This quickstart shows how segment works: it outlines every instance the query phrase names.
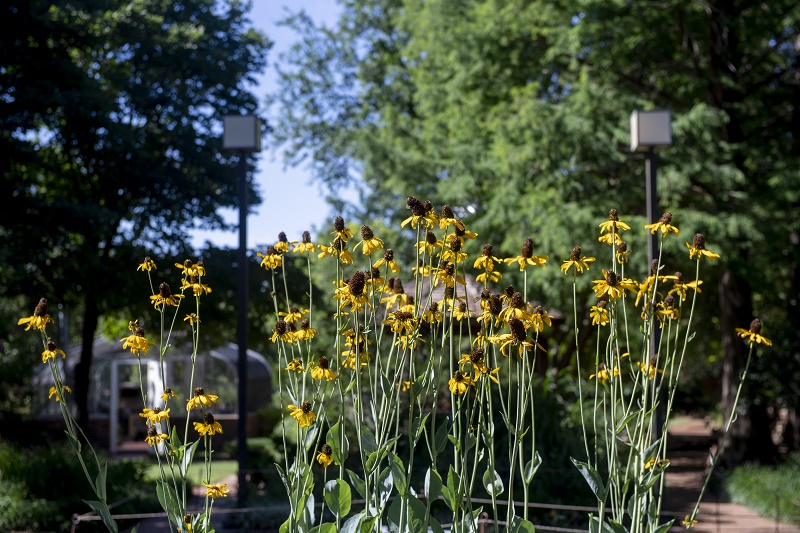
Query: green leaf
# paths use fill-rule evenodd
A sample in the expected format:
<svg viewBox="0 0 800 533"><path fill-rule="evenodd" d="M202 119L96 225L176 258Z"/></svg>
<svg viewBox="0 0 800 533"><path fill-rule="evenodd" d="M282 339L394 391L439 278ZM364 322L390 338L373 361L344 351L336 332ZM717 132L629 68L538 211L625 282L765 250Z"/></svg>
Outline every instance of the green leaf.
<svg viewBox="0 0 800 533"><path fill-rule="evenodd" d="M361 523L365 516L365 511L361 511L346 521L342 526L341 533L356 533L360 531L360 527Z"/></svg>
<svg viewBox="0 0 800 533"><path fill-rule="evenodd" d="M424 484L424 494L426 499L430 502L436 501L442 493L442 480L438 472L431 467L426 473Z"/></svg>
<svg viewBox="0 0 800 533"><path fill-rule="evenodd" d="M407 489L406 472L405 467L399 457L395 454L391 454L391 462L390 466L394 480L394 483L398 491L402 495L406 494Z"/></svg>
<svg viewBox="0 0 800 533"><path fill-rule="evenodd" d="M156 491L158 500L170 519L175 523L180 523L182 516L180 512L179 501L174 488L168 483L166 483L162 480L157 480Z"/></svg>
<svg viewBox="0 0 800 533"><path fill-rule="evenodd" d="M394 484L392 472L390 467L386 467L380 474L378 480L379 509L383 509L391 494Z"/></svg>
<svg viewBox="0 0 800 533"><path fill-rule="evenodd" d="M351 490L349 485L342 479L336 479L327 482L324 487L324 499L333 513L338 517L341 518L349 514L351 506Z"/></svg>
<svg viewBox="0 0 800 533"><path fill-rule="evenodd" d="M329 429L326 443L332 448L332 457L338 466L339 465L343 464L349 456L349 443L346 434L342 435L341 420L339 420ZM343 443L344 449L341 446Z"/></svg>
<svg viewBox="0 0 800 533"><path fill-rule="evenodd" d="M106 490L107 470L107 462L99 469L95 483L95 490L97 497L104 501L106 500L107 496Z"/></svg>
<svg viewBox="0 0 800 533"><path fill-rule="evenodd" d="M360 533L373 533L375 529L375 525L379 517L376 516L371 518L363 520L360 526Z"/></svg>
<svg viewBox="0 0 800 533"><path fill-rule="evenodd" d="M362 499L366 499L366 484L356 473L349 469L347 469L348 476L352 485L356 490Z"/></svg>
<svg viewBox="0 0 800 533"><path fill-rule="evenodd" d="M433 532L434 533L445 533L445 532L438 520L432 516L428 518L429 527Z"/></svg>
<svg viewBox="0 0 800 533"><path fill-rule="evenodd" d="M673 519L668 522L661 525L654 529L652 533L667 533L667 532L672 526L675 521L675 519Z"/></svg>
<svg viewBox="0 0 800 533"><path fill-rule="evenodd" d="M307 430L305 441L305 446L306 450L310 450L314 446L319 429L317 426L313 426Z"/></svg>
<svg viewBox="0 0 800 533"><path fill-rule="evenodd" d="M441 453L445 448L448 441L449 431L447 423L443 423L437 427L435 438L435 444L437 453Z"/></svg>
<svg viewBox="0 0 800 533"><path fill-rule="evenodd" d="M114 533L118 532L118 527L115 521L111 517L110 510L105 502L84 500L84 502L92 508L101 518L108 530Z"/></svg>
<svg viewBox="0 0 800 533"><path fill-rule="evenodd" d="M496 497L504 492L504 486L501 477L492 469L488 469L484 472L483 479L483 484L488 494Z"/></svg>
<svg viewBox="0 0 800 533"><path fill-rule="evenodd" d="M290 482L280 465L274 463L278 471L280 478L284 485L288 495L291 497L291 491L292 493Z"/></svg>
<svg viewBox="0 0 800 533"><path fill-rule="evenodd" d="M608 524L609 523L614 533L628 533L628 531L626 527L620 523L614 520L609 518Z"/></svg>
<svg viewBox="0 0 800 533"><path fill-rule="evenodd" d="M601 524L598 517L590 515L589 528L590 533L614 533L614 531L609 524L604 522Z"/></svg>
<svg viewBox="0 0 800 533"><path fill-rule="evenodd" d="M525 466L523 473L523 478L525 482L529 484L532 480L542 463L542 459L538 451L536 451L534 456Z"/></svg>
<svg viewBox="0 0 800 533"><path fill-rule="evenodd" d="M425 424L430 414L431 413L427 413L423 416L418 416L413 420L412 424L411 435L413 440L413 444L415 447L417 443L423 432L425 428Z"/></svg>
<svg viewBox="0 0 800 533"><path fill-rule="evenodd" d="M361 428L361 446L363 451L368 455L373 453L379 449L375 438L372 432L366 425L362 423Z"/></svg>
<svg viewBox="0 0 800 533"><path fill-rule="evenodd" d="M615 434L619 434L627 425L630 422L636 417L638 416L641 411L638 410L631 413L620 421L615 429Z"/></svg>
<svg viewBox="0 0 800 533"><path fill-rule="evenodd" d="M606 490L602 481L596 470L586 463L577 460L571 457L570 459L582 475L599 501L604 501L606 497Z"/></svg>
<svg viewBox="0 0 800 533"><path fill-rule="evenodd" d="M323 523L311 529L309 533L336 533L336 523Z"/></svg>
<svg viewBox="0 0 800 533"><path fill-rule="evenodd" d="M182 477L186 477L188 471L193 461L193 458L200 441L198 440L188 445L185 449L181 459L179 465L180 472Z"/></svg>
<svg viewBox="0 0 800 533"><path fill-rule="evenodd" d="M441 488L442 495L444 499L446 504L452 512L456 512L455 503L456 498L452 492L446 485Z"/></svg>
<svg viewBox="0 0 800 533"><path fill-rule="evenodd" d="M535 529L534 525L530 522L518 516L514 516L511 521L511 523L507 529L508 533L535 533Z"/></svg>
<svg viewBox="0 0 800 533"><path fill-rule="evenodd" d="M71 446L76 453L80 453L81 451L81 444L78 439L67 431L65 429L65 433Z"/></svg>
<svg viewBox="0 0 800 533"><path fill-rule="evenodd" d="M291 519L287 519L279 528L279 533L289 533L290 523Z"/></svg>

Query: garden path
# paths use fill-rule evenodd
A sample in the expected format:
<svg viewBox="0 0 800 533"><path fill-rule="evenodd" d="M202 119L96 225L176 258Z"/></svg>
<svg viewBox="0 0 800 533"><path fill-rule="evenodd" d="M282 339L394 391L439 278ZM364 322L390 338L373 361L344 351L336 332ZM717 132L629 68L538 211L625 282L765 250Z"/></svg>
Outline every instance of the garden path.
<svg viewBox="0 0 800 533"><path fill-rule="evenodd" d="M714 442L711 427L703 420L694 418L676 419L669 429L669 452L670 466L667 470L665 500L664 504L665 514L677 516L676 525L669 531L685 531L679 522L692 511L705 479L709 446ZM724 494L707 489L697 517L698 522L691 531L698 533L800 533L800 528L760 516L746 507L728 501Z"/></svg>

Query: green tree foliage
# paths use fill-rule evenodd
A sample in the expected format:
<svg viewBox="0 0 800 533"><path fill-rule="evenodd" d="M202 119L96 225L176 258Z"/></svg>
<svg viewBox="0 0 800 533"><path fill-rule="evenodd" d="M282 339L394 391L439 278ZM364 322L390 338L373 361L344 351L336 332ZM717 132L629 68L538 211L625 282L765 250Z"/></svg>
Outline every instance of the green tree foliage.
<svg viewBox="0 0 800 533"><path fill-rule="evenodd" d="M565 258L575 243L591 254L606 253L594 239L596 225L612 206L637 227L645 222L644 161L629 153L629 115L633 109L669 108L673 115L673 146L661 154L659 185L662 208L674 210L682 235L665 245L666 272L687 268L684 243L699 231L723 257L718 267L703 269L704 293L710 308L702 316L720 316L708 326L719 331L717 342L696 342L696 363L703 364L707 353L723 353L723 405L729 408L745 349L733 332L759 314L777 346L758 363L749 407L750 423L766 419L767 405L787 405L796 411L800 272L800 220L795 214L800 202L799 92L800 6L791 0L762 3L737 0L643 2L478 0L347 0L340 20L334 28L318 28L301 12L286 21L299 31L300 41L284 59L276 140L286 143L289 163L308 161L319 179L335 184L358 175L370 189L362 214L402 219L397 208L407 194L457 206L481 242L491 242L507 256L517 253L523 237L529 235L553 263ZM553 267L542 277L541 298L555 307L569 308L566 285ZM752 425L756 440L747 449L764 458L770 455L769 431ZM632 241L634 277L647 275L644 239ZM594 297L584 293L587 309Z"/></svg>
<svg viewBox="0 0 800 533"><path fill-rule="evenodd" d="M6 155L0 162L0 174L6 200L0 216L0 281L4 297L22 294L34 302L42 296L82 311L82 357L76 373L76 396L84 422L92 340L100 315L129 303L132 274L145 255L189 254L187 233L193 226L223 227L218 208L236 206L236 156L220 155L221 115L255 111L258 102L250 91L255 73L263 69L270 41L248 25L247 4L239 1L190 0L182 3L163 0L81 1L10 0L0 8L0 152ZM249 196L258 202L257 190Z"/></svg>

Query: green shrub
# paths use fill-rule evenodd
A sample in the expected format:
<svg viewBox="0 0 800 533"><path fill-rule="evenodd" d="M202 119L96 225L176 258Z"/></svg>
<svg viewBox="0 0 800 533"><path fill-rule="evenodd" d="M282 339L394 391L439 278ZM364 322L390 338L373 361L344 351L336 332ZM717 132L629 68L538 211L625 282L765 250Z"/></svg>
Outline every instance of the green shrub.
<svg viewBox="0 0 800 533"><path fill-rule="evenodd" d="M752 464L747 464L737 468L730 473L726 480L726 488L733 502L744 505L763 516L795 524L800 523L800 505L796 496L800 491L800 453L792 453L782 464L774 466L763 466Z"/></svg>

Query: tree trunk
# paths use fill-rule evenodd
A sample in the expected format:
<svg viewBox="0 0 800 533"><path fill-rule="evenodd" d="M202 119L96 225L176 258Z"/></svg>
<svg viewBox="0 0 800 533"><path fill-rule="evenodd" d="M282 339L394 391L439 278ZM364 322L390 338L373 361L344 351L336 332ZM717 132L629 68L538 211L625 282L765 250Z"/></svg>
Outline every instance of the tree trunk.
<svg viewBox="0 0 800 533"><path fill-rule="evenodd" d="M93 356L93 347L95 335L98 325L99 315L96 295L89 289L85 294L85 301L83 322L81 338L82 344L80 361L75 368L75 398L78 410L78 424L87 432L89 420L88 400L90 377L90 372Z"/></svg>

